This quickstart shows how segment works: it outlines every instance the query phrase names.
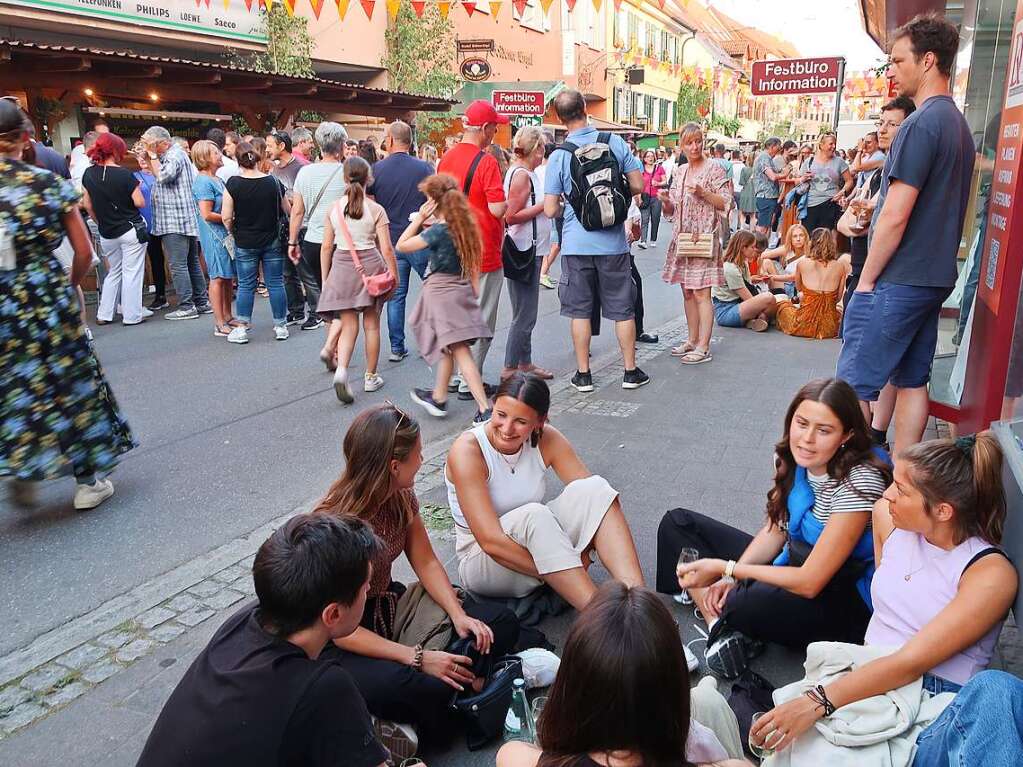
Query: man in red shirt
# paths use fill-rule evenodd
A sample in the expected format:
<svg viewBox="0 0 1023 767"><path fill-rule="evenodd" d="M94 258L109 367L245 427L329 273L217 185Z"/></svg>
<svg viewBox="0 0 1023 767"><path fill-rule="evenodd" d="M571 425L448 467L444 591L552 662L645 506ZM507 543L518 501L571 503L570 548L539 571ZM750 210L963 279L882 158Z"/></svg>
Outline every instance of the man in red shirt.
<svg viewBox="0 0 1023 767"><path fill-rule="evenodd" d="M509 123L508 117L498 114L490 103L484 100L476 100L469 105L463 118L463 140L443 155L438 166L438 173L446 173L456 178L463 192L470 169L477 157L482 155L473 173L467 196L479 226L483 247L482 272L479 283L479 301L482 314L489 328L494 331L496 327L501 292L504 281L502 261L502 244L504 236L504 217L507 206L501 173L496 159L485 150L493 143L499 125ZM490 339L480 339L472 347L472 353L482 377L484 362L491 343ZM459 383L458 400L471 400L472 396L465 381ZM485 385L488 396L492 396L497 387Z"/></svg>

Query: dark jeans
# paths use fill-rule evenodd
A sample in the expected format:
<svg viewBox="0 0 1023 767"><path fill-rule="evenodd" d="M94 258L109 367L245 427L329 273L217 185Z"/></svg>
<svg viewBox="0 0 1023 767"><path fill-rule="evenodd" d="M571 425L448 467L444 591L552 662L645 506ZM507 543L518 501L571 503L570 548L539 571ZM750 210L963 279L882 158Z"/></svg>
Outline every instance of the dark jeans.
<svg viewBox="0 0 1023 767"><path fill-rule="evenodd" d="M536 256L528 283L506 278L507 288L513 312L506 343L505 368L512 368L532 363L532 355L531 336L537 320L540 270L542 266L543 256Z"/></svg>
<svg viewBox="0 0 1023 767"><path fill-rule="evenodd" d="M403 352L407 351L405 344L405 318L406 300L409 288L411 273L413 268L422 281L425 277L429 254L427 250L410 253L402 253L394 252L398 270L399 283L393 296L387 303L387 316L390 347L393 352Z"/></svg>
<svg viewBox="0 0 1023 767"><path fill-rule="evenodd" d="M287 312L290 319L293 315L301 318L305 316L305 296L297 266L293 264L288 256L288 249L286 244L282 244L283 270L283 279L287 302Z"/></svg>
<svg viewBox="0 0 1023 767"><path fill-rule="evenodd" d="M641 209L641 239L654 244L657 240L662 210L662 204L659 198L654 195L646 208Z"/></svg>
<svg viewBox="0 0 1023 767"><path fill-rule="evenodd" d="M166 300L166 284L165 259L162 247L161 237L150 233L147 245L147 253L151 268L152 280L155 290L154 299Z"/></svg>
<svg viewBox="0 0 1023 767"><path fill-rule="evenodd" d="M380 718L415 725L421 739L433 745L441 745L455 733L458 725L457 715L448 707L456 691L439 679L393 661L366 657L340 650L340 664L353 678L371 714ZM508 609L467 599L462 606L468 615L486 623L495 634L490 654L496 659L511 652L518 640L519 623L513 612Z"/></svg>
<svg viewBox="0 0 1023 767"><path fill-rule="evenodd" d="M203 308L209 304L206 281L200 268L198 238L174 233L167 233L161 236L162 247L165 255L170 264L171 276L178 299L177 309Z"/></svg>
<svg viewBox="0 0 1023 767"><path fill-rule="evenodd" d="M322 287L322 274L320 258L321 244L307 241L303 241L300 246L300 259L297 265L297 270L305 291L305 298L311 316L316 313Z"/></svg>
<svg viewBox="0 0 1023 767"><path fill-rule="evenodd" d="M784 589L752 580L741 581L728 595L722 617L730 627L749 637L804 650L808 644L818 641L832 641L862 644L870 612L853 583L835 578L813 599L798 596ZM753 539L749 534L701 514L683 509L672 509L662 518L657 534L657 590L663 593L677 593L681 590L675 573L681 548L695 548L702 557L738 560Z"/></svg>

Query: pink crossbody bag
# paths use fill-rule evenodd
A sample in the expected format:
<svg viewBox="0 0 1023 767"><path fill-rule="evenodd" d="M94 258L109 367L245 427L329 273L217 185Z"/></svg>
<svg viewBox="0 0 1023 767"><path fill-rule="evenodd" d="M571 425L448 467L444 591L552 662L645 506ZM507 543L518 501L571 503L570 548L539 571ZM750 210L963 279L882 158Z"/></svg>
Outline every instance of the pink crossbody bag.
<svg viewBox="0 0 1023 767"><path fill-rule="evenodd" d="M360 275L366 290L370 296L375 297L383 296L395 289L396 282L392 273L388 270L375 275L367 275L356 250L345 220L344 210L339 200L335 207L340 230L346 246L350 253L357 271Z"/></svg>

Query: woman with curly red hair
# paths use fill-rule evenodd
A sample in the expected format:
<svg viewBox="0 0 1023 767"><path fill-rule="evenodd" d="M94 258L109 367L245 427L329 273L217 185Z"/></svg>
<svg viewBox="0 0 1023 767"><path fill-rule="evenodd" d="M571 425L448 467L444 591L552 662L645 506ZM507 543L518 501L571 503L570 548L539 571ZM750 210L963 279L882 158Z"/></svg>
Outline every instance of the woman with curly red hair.
<svg viewBox="0 0 1023 767"><path fill-rule="evenodd" d="M85 172L82 179L84 208L98 224L102 255L108 260L109 270L102 286L97 316L97 324L107 324L113 321L114 314L120 304L124 325L137 325L153 313L142 306L143 284L147 244L139 239L139 232L146 233L147 227L140 211L146 204L139 183L132 172L118 165L127 150L123 140L114 133L99 134L95 144L86 152L93 163Z"/></svg>

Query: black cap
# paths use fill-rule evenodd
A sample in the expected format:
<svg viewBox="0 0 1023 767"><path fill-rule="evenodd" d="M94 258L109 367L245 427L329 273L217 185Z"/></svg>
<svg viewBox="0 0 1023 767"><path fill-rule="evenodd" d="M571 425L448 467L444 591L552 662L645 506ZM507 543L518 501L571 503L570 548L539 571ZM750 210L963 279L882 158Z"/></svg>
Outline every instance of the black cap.
<svg viewBox="0 0 1023 767"><path fill-rule="evenodd" d="M0 134L10 133L16 131L28 131L32 125L28 117L11 99L0 99Z"/></svg>

